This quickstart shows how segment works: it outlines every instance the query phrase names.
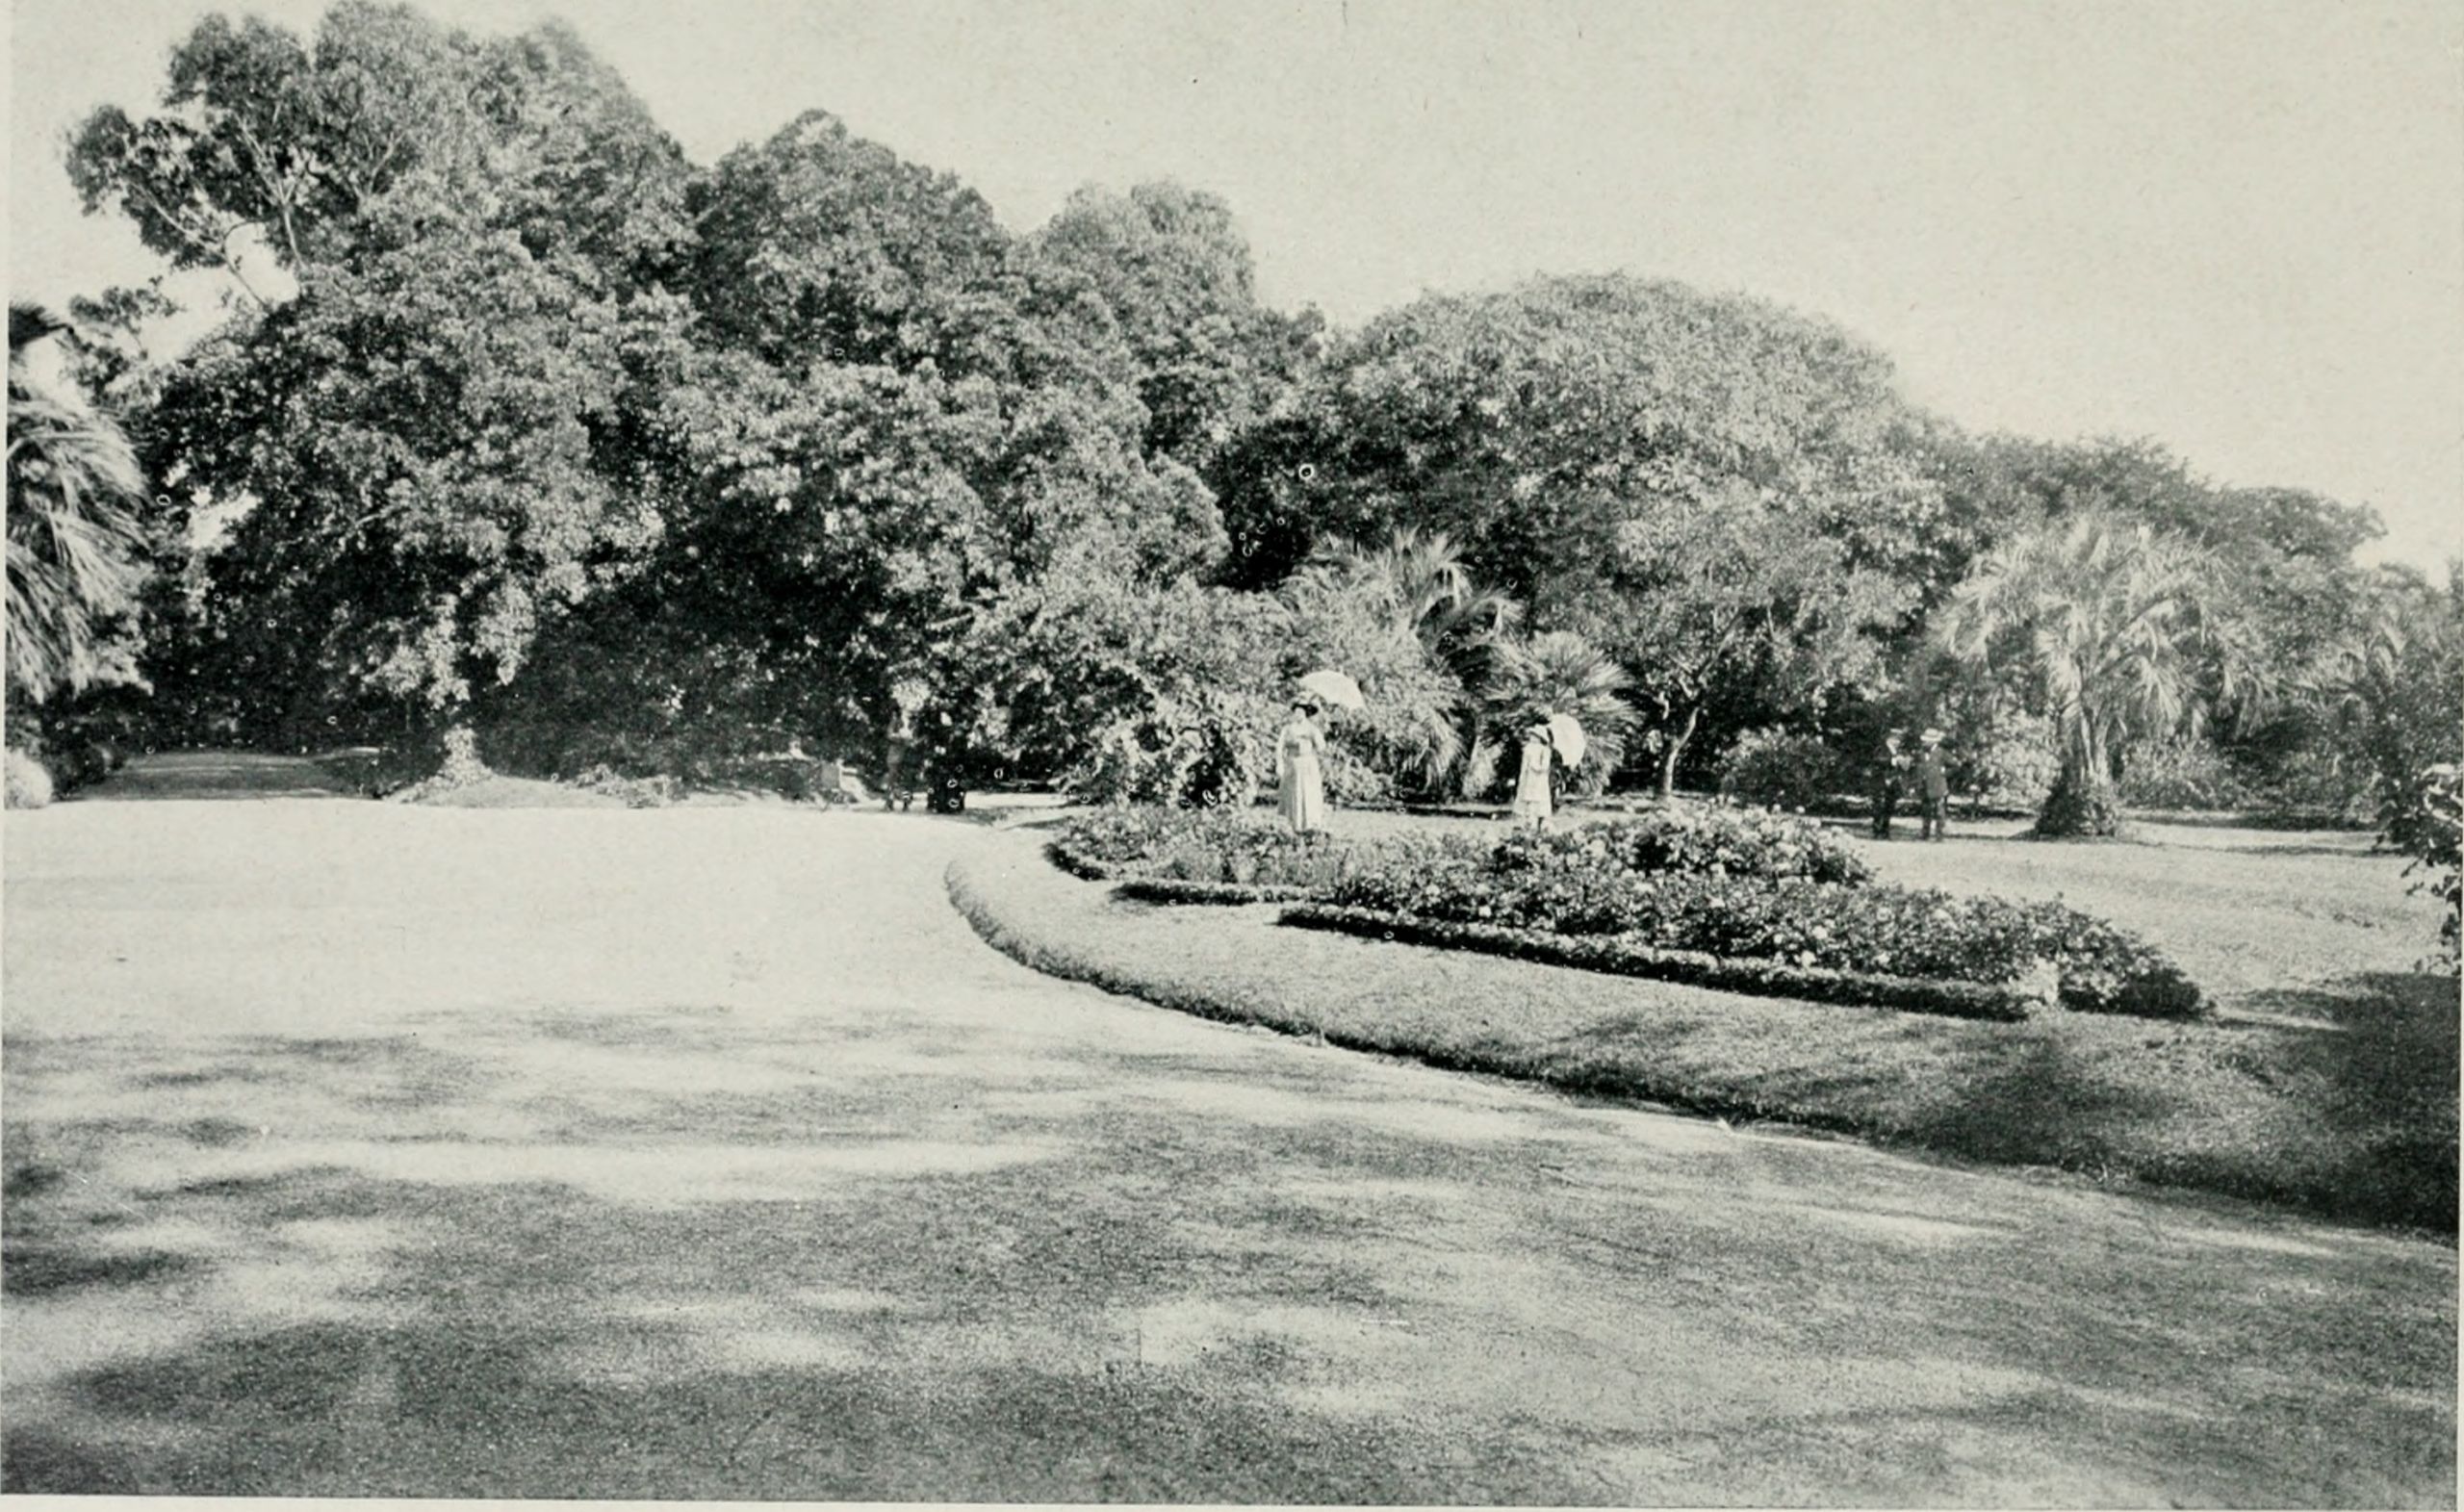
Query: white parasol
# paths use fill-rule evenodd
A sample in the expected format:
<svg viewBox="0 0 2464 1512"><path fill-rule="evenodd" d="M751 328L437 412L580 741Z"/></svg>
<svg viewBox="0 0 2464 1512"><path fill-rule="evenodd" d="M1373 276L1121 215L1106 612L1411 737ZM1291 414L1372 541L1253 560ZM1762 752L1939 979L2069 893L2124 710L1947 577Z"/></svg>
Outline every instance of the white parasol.
<svg viewBox="0 0 2464 1512"><path fill-rule="evenodd" d="M1570 768L1580 764L1587 750L1587 740L1579 725L1573 716L1561 713L1550 716L1548 723L1555 748Z"/></svg>
<svg viewBox="0 0 2464 1512"><path fill-rule="evenodd" d="M1299 687L1328 705L1352 709L1365 707L1365 699L1356 681L1346 674L1330 669L1319 669L1298 679Z"/></svg>

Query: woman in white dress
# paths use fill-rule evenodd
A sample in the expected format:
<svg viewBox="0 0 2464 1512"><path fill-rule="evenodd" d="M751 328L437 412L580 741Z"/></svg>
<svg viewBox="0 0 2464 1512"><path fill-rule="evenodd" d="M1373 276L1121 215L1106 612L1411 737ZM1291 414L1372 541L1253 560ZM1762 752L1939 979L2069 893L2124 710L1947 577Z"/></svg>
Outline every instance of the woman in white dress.
<svg viewBox="0 0 2464 1512"><path fill-rule="evenodd" d="M1530 725L1524 732L1520 769L1511 812L1514 823L1543 830L1549 828L1553 810L1552 781L1555 752L1553 732L1546 722Z"/></svg>
<svg viewBox="0 0 2464 1512"><path fill-rule="evenodd" d="M1292 715L1278 733L1277 745L1280 807L1282 815L1297 833L1310 834L1324 831L1326 811L1322 756L1323 737L1314 721L1315 706L1307 702L1296 703Z"/></svg>

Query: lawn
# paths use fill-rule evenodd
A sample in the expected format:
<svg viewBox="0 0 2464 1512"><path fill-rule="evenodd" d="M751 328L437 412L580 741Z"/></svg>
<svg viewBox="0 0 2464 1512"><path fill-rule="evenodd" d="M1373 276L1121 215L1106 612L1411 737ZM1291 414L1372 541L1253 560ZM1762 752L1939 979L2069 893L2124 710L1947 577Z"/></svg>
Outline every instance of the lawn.
<svg viewBox="0 0 2464 1512"><path fill-rule="evenodd" d="M1278 927L1275 908L1172 909L1130 902L1053 870L1022 834L1010 860L956 867L953 891L981 933L1038 967L1211 1016L1251 1020L1352 1045L1740 1118L1779 1120L1950 1156L2263 1199L2338 1220L2455 1232L2457 1020L2453 981L2410 970L2434 935L2435 910L2406 892L2400 865L2352 833L2147 827L2135 843L2056 844L2015 838L2006 823L1965 824L1945 843L1858 841L1886 880L2063 900L2141 932L2174 954L2220 1009L2212 1021L2162 1025L2059 1012L2015 1026L1746 996ZM1478 820L1347 812L1338 833L1367 837L1413 827L1476 827Z"/></svg>

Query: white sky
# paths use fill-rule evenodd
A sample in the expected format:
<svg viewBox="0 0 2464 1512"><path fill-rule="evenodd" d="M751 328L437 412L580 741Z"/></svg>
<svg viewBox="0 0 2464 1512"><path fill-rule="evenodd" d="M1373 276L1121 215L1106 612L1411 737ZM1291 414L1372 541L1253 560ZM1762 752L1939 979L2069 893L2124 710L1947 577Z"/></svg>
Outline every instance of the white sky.
<svg viewBox="0 0 2464 1512"><path fill-rule="evenodd" d="M1076 186L1170 175L1228 198L1254 245L1266 296L1352 323L1424 291L1491 289L1535 272L1626 269L1762 295L1835 320L1893 354L1911 395L1969 425L2046 436L2153 434L2225 482L2297 484L2378 507L2390 527L2386 555L2428 565L2464 549L2464 7L2448 0L2111 0L2095 4L1975 0L427 0L440 20L498 30L561 13L622 72L698 162L821 106L912 159L959 172L1017 229L1040 223ZM81 217L59 166L61 133L96 103L151 104L167 47L208 10L254 11L309 32L322 0L14 0L11 60L10 278L12 294L59 298L148 270L132 234Z"/></svg>

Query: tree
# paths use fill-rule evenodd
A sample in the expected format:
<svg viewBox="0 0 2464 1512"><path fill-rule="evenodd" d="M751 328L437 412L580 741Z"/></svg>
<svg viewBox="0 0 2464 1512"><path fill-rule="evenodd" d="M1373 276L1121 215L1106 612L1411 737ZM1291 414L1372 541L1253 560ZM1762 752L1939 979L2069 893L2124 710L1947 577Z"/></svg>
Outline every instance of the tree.
<svg viewBox="0 0 2464 1512"><path fill-rule="evenodd" d="M65 327L36 306L13 301L10 311L7 574L7 672L11 705L41 705L58 693L139 682L132 620L147 571L139 504L145 497L144 478L134 450L118 426L70 387L37 371L37 351Z"/></svg>
<svg viewBox="0 0 2464 1512"><path fill-rule="evenodd" d="M1080 191L1031 239L1030 249L1048 276L1094 300L1119 334L1138 398L1145 409L1144 444L1150 455L1170 455L1204 475L1232 437L1266 415L1310 359L1317 325L1315 315L1284 317L1258 304L1250 249L1222 199L1168 181L1137 184L1124 195L1091 187Z"/></svg>
<svg viewBox="0 0 2464 1512"><path fill-rule="evenodd" d="M1990 551L1955 593L1936 624L1942 647L1957 659L1978 666L2018 665L2053 723L2060 757L2058 775L2036 826L2040 835L2114 834L2119 823L2113 788L2116 759L2133 741L2197 729L2209 707L2197 679L2200 652L2214 652L2225 700L2248 700L2264 692L2267 681L2243 630L2221 610L2213 557L2194 545L2102 511L2090 509L2029 532Z"/></svg>
<svg viewBox="0 0 2464 1512"><path fill-rule="evenodd" d="M311 47L278 27L208 18L172 52L164 111L141 120L98 111L71 146L71 171L91 209L118 208L174 266L220 268L250 278L244 243L261 243L296 286L295 297L268 295L166 372L141 428L179 511L236 514L228 544L211 559L196 642L175 649L185 681L218 685L254 703L261 728L391 708L413 722L465 719L474 695L518 677L539 630L632 567L659 532L662 479L650 465L647 374L670 361L686 311L653 286L683 232L683 158L616 78L559 27L490 41L436 27L409 10L352 1L327 13Z"/></svg>
<svg viewBox="0 0 2464 1512"><path fill-rule="evenodd" d="M1724 701L1740 724L1814 707L1835 685L1878 679L1882 667L1879 641L1908 602L1908 590L1881 573L1850 567L1847 549L1802 519L1775 512L1749 495L1635 522L1622 531L1618 551L1607 565L1607 583L1578 620L1633 671L1636 694L1659 712L1654 736L1661 796L1673 794L1680 766L1707 712Z"/></svg>
<svg viewBox="0 0 2464 1512"><path fill-rule="evenodd" d="M1897 395L1887 360L1835 328L1754 299L1706 295L1675 283L1613 276L1547 278L1496 295L1425 297L1374 320L1335 353L1310 390L1233 457L1223 498L1227 525L1242 544L1242 581L1271 580L1303 557L1318 535L1374 540L1406 524L1447 531L1475 574L1526 604L1541 624L1591 588L1629 523L1701 505L1744 487L1841 542L1850 565L1892 572L1923 558L1943 517L1940 490L1920 469L1924 419Z"/></svg>

